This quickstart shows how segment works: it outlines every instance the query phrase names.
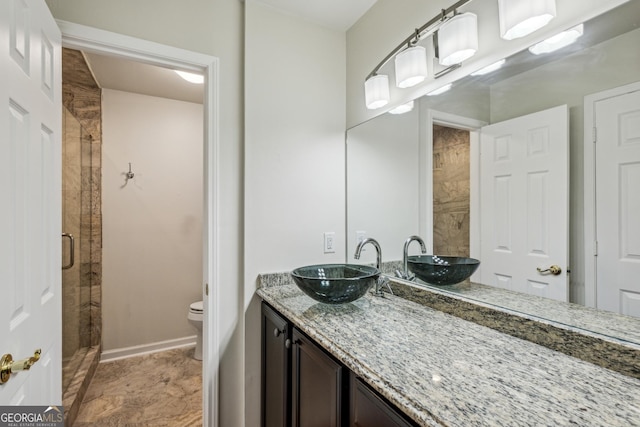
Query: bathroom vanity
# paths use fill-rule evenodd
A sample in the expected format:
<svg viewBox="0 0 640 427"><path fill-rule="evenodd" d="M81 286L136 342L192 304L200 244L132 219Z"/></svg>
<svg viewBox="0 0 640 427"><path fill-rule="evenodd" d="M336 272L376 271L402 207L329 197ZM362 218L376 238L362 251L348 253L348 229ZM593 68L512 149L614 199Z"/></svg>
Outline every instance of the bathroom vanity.
<svg viewBox="0 0 640 427"><path fill-rule="evenodd" d="M640 379L568 355L562 352L432 308L417 299L391 295L376 297L369 294L349 304L335 305L320 304L303 294L286 274L261 276L258 294L263 300L263 425L305 425L305 417L323 420L322 425L333 426L475 426L551 425L640 426ZM640 349L630 346L628 354L637 366Z"/></svg>
<svg viewBox="0 0 640 427"><path fill-rule="evenodd" d="M263 398L262 419L262 426L316 425L329 426L365 425L409 427L416 425L330 354L266 303L262 304L262 394Z"/></svg>

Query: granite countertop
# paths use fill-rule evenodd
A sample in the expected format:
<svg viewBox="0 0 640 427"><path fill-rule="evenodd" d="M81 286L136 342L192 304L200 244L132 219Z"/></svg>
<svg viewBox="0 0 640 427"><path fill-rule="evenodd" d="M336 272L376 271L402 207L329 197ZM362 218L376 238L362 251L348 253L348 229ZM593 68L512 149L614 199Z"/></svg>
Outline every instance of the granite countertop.
<svg viewBox="0 0 640 427"><path fill-rule="evenodd" d="M521 301L529 301L541 308L536 312L548 314L547 318L508 309L495 304L486 304L481 301L468 298L447 290L421 286L413 283L402 282L392 279L391 285L395 294L403 298L440 311L546 347L640 380L640 345L634 342L613 337L557 321L564 313L576 313L577 317L585 319L585 323L594 326L610 321L611 325L626 327L633 332L632 324L640 319L631 318L625 323L619 320L627 316L609 314L573 304L550 300L539 297L520 295ZM483 290L489 286L469 284L468 288L484 296ZM510 294L503 291L500 295Z"/></svg>
<svg viewBox="0 0 640 427"><path fill-rule="evenodd" d="M411 286L417 288L427 289L430 293L443 295L469 302L477 306L485 306L497 311L513 313L520 317L533 320L537 322L549 324L585 335L640 350L640 318L633 317L597 309L578 304L558 301L543 297L472 282L468 280L455 285L445 286L438 286L430 285L417 279L413 282L402 281L396 278L394 274L396 270L402 270L402 261L388 261L383 264L383 272L388 275L391 281L400 285Z"/></svg>
<svg viewBox="0 0 640 427"><path fill-rule="evenodd" d="M559 426L568 425L591 426L640 426L640 380L609 370L550 349L453 316L406 299L389 295L383 298L368 295L350 304L334 306L318 303L302 293L287 276L280 275L272 285L258 289L258 295L266 301L345 365L419 424L425 426Z"/></svg>
<svg viewBox="0 0 640 427"><path fill-rule="evenodd" d="M575 304L558 301L542 297L470 282L465 282L455 285L438 288L425 284L421 287L429 287L431 292L437 292L460 297L481 304L486 304L517 313L521 316L545 322L564 326L584 334L596 336L636 348L640 349L640 318L628 316Z"/></svg>

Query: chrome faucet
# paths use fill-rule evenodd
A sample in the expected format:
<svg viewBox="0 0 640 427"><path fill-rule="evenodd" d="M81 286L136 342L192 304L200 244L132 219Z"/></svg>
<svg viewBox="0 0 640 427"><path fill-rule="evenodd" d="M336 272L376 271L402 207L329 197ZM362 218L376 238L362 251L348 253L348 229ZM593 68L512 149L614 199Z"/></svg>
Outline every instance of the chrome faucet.
<svg viewBox="0 0 640 427"><path fill-rule="evenodd" d="M417 241L420 245L422 253L425 254L427 251L426 246L423 240L418 236L413 235L409 237L404 243L403 262L403 271L396 270L396 276L399 278L411 281L415 279L414 275L408 271L408 250L409 246L412 241Z"/></svg>
<svg viewBox="0 0 640 427"><path fill-rule="evenodd" d="M363 247L368 243L372 244L376 250L377 254L376 264L376 268L381 272L382 261L381 248L379 244L375 239L371 238L365 238L357 245L354 256L355 259L360 259L361 252ZM381 274L376 281L374 293L377 296L384 296L384 294L381 289L386 286L390 293L393 294L387 277Z"/></svg>

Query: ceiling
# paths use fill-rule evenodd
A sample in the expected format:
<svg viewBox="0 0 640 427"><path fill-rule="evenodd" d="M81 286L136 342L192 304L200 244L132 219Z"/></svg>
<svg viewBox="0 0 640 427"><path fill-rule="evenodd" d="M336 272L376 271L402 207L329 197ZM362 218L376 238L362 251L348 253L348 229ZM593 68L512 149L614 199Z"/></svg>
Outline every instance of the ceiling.
<svg viewBox="0 0 640 427"><path fill-rule="evenodd" d="M363 15L375 4L377 0L257 0L258 2L269 5L279 10L329 28L340 31L346 31Z"/></svg>
<svg viewBox="0 0 640 427"><path fill-rule="evenodd" d="M101 88L123 91L189 102L202 103L204 86L187 82L169 69L124 59L85 52L85 56L97 82ZM345 31L355 23L377 0L256 0L280 11L337 31Z"/></svg>
<svg viewBox="0 0 640 427"><path fill-rule="evenodd" d="M104 89L109 89L196 103L203 104L204 85L190 83L183 79L171 69L115 57L107 56L85 52L85 57L99 86Z"/></svg>

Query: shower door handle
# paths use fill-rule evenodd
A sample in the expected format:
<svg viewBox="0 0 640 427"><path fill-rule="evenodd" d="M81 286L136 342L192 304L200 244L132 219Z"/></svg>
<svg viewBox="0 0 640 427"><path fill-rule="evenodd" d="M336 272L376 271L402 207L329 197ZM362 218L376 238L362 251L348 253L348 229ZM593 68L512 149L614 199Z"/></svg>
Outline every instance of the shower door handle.
<svg viewBox="0 0 640 427"><path fill-rule="evenodd" d="M74 248L75 244L74 242L74 238L72 234L65 233L61 233L63 238L65 237L69 238L70 242L70 260L68 264L62 266L62 270L70 269L74 264L75 257L74 252Z"/></svg>

